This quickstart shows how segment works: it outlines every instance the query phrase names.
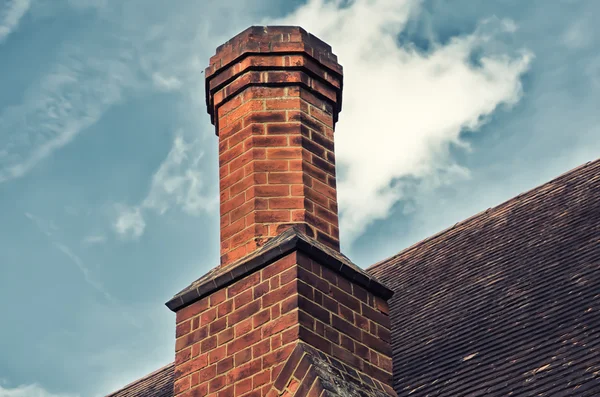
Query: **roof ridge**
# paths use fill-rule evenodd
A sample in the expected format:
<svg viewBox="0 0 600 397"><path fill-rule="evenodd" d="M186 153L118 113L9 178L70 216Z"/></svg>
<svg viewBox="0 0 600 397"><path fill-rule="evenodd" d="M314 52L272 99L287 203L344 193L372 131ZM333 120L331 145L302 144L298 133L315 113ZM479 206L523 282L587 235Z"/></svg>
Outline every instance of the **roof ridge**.
<svg viewBox="0 0 600 397"><path fill-rule="evenodd" d="M517 199L541 189L542 188L555 182L570 176L576 172L589 166L595 163L600 163L600 159L588 161L570 170L565 172L542 184L525 191L493 207L490 207L475 214L459 222L415 243L395 254L377 262L365 269L366 271L370 271L390 261L395 258L399 257L429 242L434 240L456 228L457 226L462 225L488 214L492 211L499 209L517 200Z"/></svg>
<svg viewBox="0 0 600 397"><path fill-rule="evenodd" d="M172 362L166 365L165 365L146 375L131 382L117 390L108 395L104 397L109 397L114 396L132 386L136 385L142 381L148 379L157 374L165 370L169 367L174 367L175 362Z"/></svg>

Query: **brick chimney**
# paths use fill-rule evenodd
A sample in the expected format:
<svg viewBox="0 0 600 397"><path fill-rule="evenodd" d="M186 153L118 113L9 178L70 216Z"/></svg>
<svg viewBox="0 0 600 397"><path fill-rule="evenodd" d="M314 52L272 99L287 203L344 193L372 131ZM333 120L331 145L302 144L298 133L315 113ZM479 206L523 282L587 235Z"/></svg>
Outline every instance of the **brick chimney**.
<svg viewBox="0 0 600 397"><path fill-rule="evenodd" d="M166 305L176 313L176 343L174 397L227 396L269 397L345 395L352 396L396 396L392 386L391 337L387 301L393 294L390 290L339 252L338 225L333 148L333 128L340 110L342 70L328 45L298 27L251 27L220 47L206 72L208 109L219 136L221 188L221 264L174 296Z"/></svg>
<svg viewBox="0 0 600 397"><path fill-rule="evenodd" d="M334 149L334 126L341 108L342 70L330 46L298 27L251 27L218 48L206 71L206 96L208 112L219 136L221 255L221 264L226 265L248 254L292 225L296 225L308 235L339 251L339 238Z"/></svg>

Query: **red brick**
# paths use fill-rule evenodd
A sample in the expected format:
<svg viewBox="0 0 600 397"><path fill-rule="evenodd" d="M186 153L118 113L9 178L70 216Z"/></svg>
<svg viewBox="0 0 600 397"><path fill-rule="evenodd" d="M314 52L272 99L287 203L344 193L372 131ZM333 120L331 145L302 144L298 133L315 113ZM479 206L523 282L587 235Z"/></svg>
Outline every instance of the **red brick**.
<svg viewBox="0 0 600 397"><path fill-rule="evenodd" d="M206 356L200 356L197 358L189 361L182 364L183 365L176 366L175 371L175 379L181 378L189 374L205 367L208 361Z"/></svg>
<svg viewBox="0 0 600 397"><path fill-rule="evenodd" d="M294 344L289 344L282 347L262 357L263 363L263 368L267 368L271 366L279 364L282 365L284 364L286 359L287 359L294 348Z"/></svg>
<svg viewBox="0 0 600 397"><path fill-rule="evenodd" d="M269 370L265 370L257 374L252 377L252 388L255 389L263 385L267 384L270 380L270 372Z"/></svg>
<svg viewBox="0 0 600 397"><path fill-rule="evenodd" d="M232 385L218 392L216 397L233 397L234 395L234 386Z"/></svg>
<svg viewBox="0 0 600 397"><path fill-rule="evenodd" d="M237 196L233 196L233 197L225 201L221 201L221 207L220 205L221 213L221 214L225 214L236 208L237 208L246 202L246 198L244 194L238 194Z"/></svg>
<svg viewBox="0 0 600 397"><path fill-rule="evenodd" d="M222 376L218 376L213 379L209 381L209 393L213 393L223 388L226 384L226 376L224 375L220 375Z"/></svg>
<svg viewBox="0 0 600 397"><path fill-rule="evenodd" d="M256 111L251 113L244 117L243 122L245 126L255 123L263 123L286 122L286 111L276 110L270 111Z"/></svg>
<svg viewBox="0 0 600 397"><path fill-rule="evenodd" d="M252 347L252 355L255 359L269 352L270 350L270 341L269 339L265 339L263 340Z"/></svg>
<svg viewBox="0 0 600 397"><path fill-rule="evenodd" d="M237 367L251 360L252 358L252 347L249 347L239 352L234 355L234 365Z"/></svg>
<svg viewBox="0 0 600 397"><path fill-rule="evenodd" d="M239 323L234 326L235 333L235 338L247 333L253 329L252 318L249 318Z"/></svg>
<svg viewBox="0 0 600 397"><path fill-rule="evenodd" d="M203 299L199 300L184 308L177 311L176 318L176 323L178 324L195 316L201 313L209 307L209 301L207 297Z"/></svg>
<svg viewBox="0 0 600 397"><path fill-rule="evenodd" d="M253 331L233 340L233 341L227 344L227 354L231 355L257 342L261 339L261 329L256 329L258 330Z"/></svg>
<svg viewBox="0 0 600 397"><path fill-rule="evenodd" d="M214 307L209 310L203 313L200 317L200 325L203 326L210 324L216 318L217 314L217 309Z"/></svg>
<svg viewBox="0 0 600 397"><path fill-rule="evenodd" d="M191 320L187 320L187 321L177 324L176 329L176 338L177 338L190 332L191 330Z"/></svg>
<svg viewBox="0 0 600 397"><path fill-rule="evenodd" d="M188 376L181 378L177 379L174 383L173 390L174 394L178 394L183 392L187 390L191 387L191 380L190 376Z"/></svg>
<svg viewBox="0 0 600 397"><path fill-rule="evenodd" d="M256 300L246 305L241 308L234 311L227 317L229 324L235 324L239 322L243 319L247 318L256 313L260 310L261 306L260 301Z"/></svg>
<svg viewBox="0 0 600 397"><path fill-rule="evenodd" d="M268 110L275 109L296 109L300 107L300 98L288 99L283 98L281 99L266 99L266 107Z"/></svg>
<svg viewBox="0 0 600 397"><path fill-rule="evenodd" d="M220 346L232 340L234 335L234 328L232 327L225 330L217 335L217 345Z"/></svg>
<svg viewBox="0 0 600 397"><path fill-rule="evenodd" d="M217 347L217 337L215 336L211 336L211 337L204 339L200 344L200 348L202 353L208 352L209 351L216 347Z"/></svg>
<svg viewBox="0 0 600 397"><path fill-rule="evenodd" d="M267 159L296 159L301 157L302 153L302 149L298 147L292 147L282 148L274 147L270 147L266 149Z"/></svg>
<svg viewBox="0 0 600 397"><path fill-rule="evenodd" d="M175 358L175 365L178 365L183 363L191 358L191 347L189 347L176 353Z"/></svg>
<svg viewBox="0 0 600 397"><path fill-rule="evenodd" d="M255 329L256 328L270 320L270 314L271 314L269 309L266 309L262 311L253 316L252 321L252 325Z"/></svg>
<svg viewBox="0 0 600 397"><path fill-rule="evenodd" d="M195 358L199 356L200 354L200 343L194 343L196 344L192 345L192 354L191 352L192 358Z"/></svg>
<svg viewBox="0 0 600 397"><path fill-rule="evenodd" d="M254 287L253 294L253 298L255 299L259 298L265 294L269 291L269 282L268 280Z"/></svg>
<svg viewBox="0 0 600 397"><path fill-rule="evenodd" d="M176 340L176 351L178 351L193 344L194 343L204 339L208 334L208 327L203 327L181 337Z"/></svg>
<svg viewBox="0 0 600 397"><path fill-rule="evenodd" d="M302 172L268 172L268 184L296 184L302 182Z"/></svg>
<svg viewBox="0 0 600 397"><path fill-rule="evenodd" d="M270 135L265 136L254 136L251 141L254 147L286 147L288 143L288 137L284 135L278 136Z"/></svg>
<svg viewBox="0 0 600 397"><path fill-rule="evenodd" d="M296 254L292 253L282 258L266 267L262 271L262 279L264 280L269 278L276 274L282 273L282 272L296 264Z"/></svg>
<svg viewBox="0 0 600 397"><path fill-rule="evenodd" d="M235 387L235 396L241 396L241 395L250 391L253 389L253 382L252 378L248 378L248 379L243 380L236 384Z"/></svg>
<svg viewBox="0 0 600 397"><path fill-rule="evenodd" d="M262 327L262 338L266 338L276 333L278 333L298 323L298 311L293 311L284 315L283 315L277 319L271 321Z"/></svg>
<svg viewBox="0 0 600 397"><path fill-rule="evenodd" d="M243 218L222 229L221 230L221 237L223 240L227 239L237 233L241 232L245 227L245 219Z"/></svg>
<svg viewBox="0 0 600 397"><path fill-rule="evenodd" d="M287 297L293 294L297 291L297 287L296 283L291 282L267 294L262 297L262 306L266 308L277 302L281 302Z"/></svg>
<svg viewBox="0 0 600 397"><path fill-rule="evenodd" d="M211 364L215 363L221 360L226 357L226 346L222 346L215 349L214 349L208 353L208 363Z"/></svg>
<svg viewBox="0 0 600 397"><path fill-rule="evenodd" d="M287 329L281 333L281 344L284 345L299 340L299 332L300 324L292 326L292 327Z"/></svg>
<svg viewBox="0 0 600 397"><path fill-rule="evenodd" d="M228 380L229 384L233 384L239 380L248 378L257 373L261 370L261 359L257 359L242 365L231 370L227 375Z"/></svg>
<svg viewBox="0 0 600 397"><path fill-rule="evenodd" d="M234 365L233 357L228 357L218 362L216 366L217 374L222 374L231 369Z"/></svg>
<svg viewBox="0 0 600 397"><path fill-rule="evenodd" d="M217 316L220 317L224 316L230 313L233 309L233 300L228 300L218 305L217 310Z"/></svg>

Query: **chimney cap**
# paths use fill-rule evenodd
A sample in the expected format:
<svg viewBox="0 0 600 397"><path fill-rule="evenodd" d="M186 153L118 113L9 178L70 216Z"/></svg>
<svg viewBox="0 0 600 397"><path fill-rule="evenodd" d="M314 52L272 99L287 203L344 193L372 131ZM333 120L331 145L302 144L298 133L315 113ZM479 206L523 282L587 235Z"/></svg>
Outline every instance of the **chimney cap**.
<svg viewBox="0 0 600 397"><path fill-rule="evenodd" d="M210 58L209 65L205 70L205 90L207 110L211 117L211 121L214 125L216 108L234 94L226 86L238 77L248 72L255 71L286 71L301 70L312 79L309 83L309 90L320 92L313 85L324 87L333 94L327 99L332 103L334 122L336 122L342 107L343 67L337 62L337 56L333 53L330 45L298 26L251 26L218 47L215 54ZM252 85L271 85L286 84L287 82L261 81L248 82L244 87ZM243 62L248 56L257 58ZM302 60L291 60L299 56Z"/></svg>

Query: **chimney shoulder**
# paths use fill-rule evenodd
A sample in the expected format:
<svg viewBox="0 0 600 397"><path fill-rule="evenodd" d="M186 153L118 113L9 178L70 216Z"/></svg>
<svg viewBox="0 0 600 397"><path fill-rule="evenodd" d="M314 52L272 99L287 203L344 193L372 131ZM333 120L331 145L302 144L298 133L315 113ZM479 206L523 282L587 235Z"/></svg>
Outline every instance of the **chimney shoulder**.
<svg viewBox="0 0 600 397"><path fill-rule="evenodd" d="M345 395L395 396L392 387L392 367L388 300L392 292L337 251L307 237L292 227L269 242L251 255L226 268L218 267L183 291L167 304L176 314L175 397L217 392L238 397L251 391L261 395L280 395L297 387L324 387L335 383ZM304 369L298 372L301 361Z"/></svg>

